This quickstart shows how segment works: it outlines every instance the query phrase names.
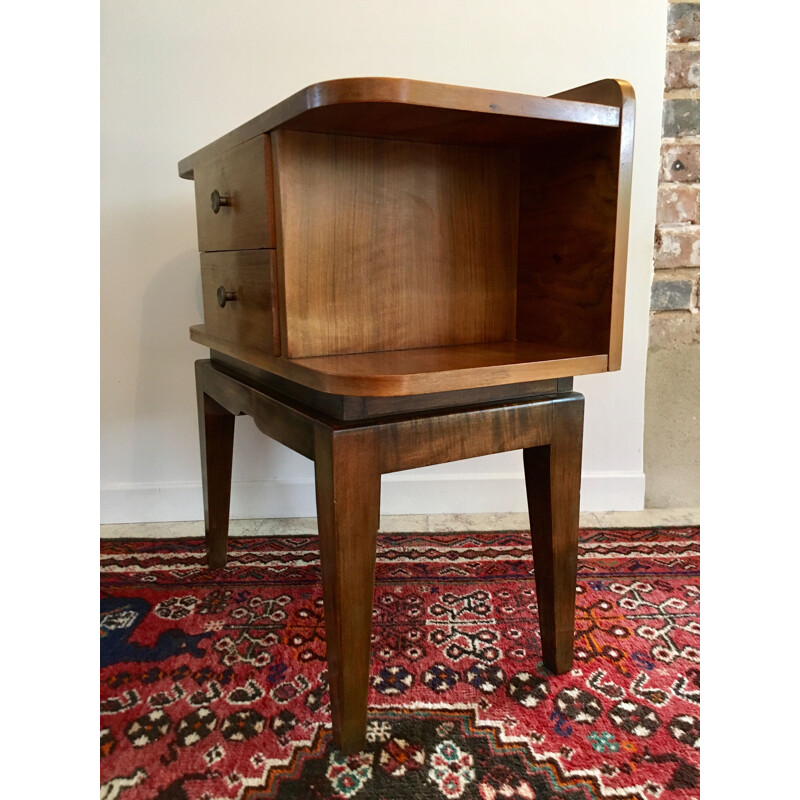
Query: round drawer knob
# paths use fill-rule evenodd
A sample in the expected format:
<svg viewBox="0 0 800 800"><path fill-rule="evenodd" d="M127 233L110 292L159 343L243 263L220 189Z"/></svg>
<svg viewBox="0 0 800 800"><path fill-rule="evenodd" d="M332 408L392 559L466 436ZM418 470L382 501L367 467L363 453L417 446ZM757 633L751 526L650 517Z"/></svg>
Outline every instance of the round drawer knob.
<svg viewBox="0 0 800 800"><path fill-rule="evenodd" d="M224 286L219 286L217 290L217 302L220 307L224 308L227 302L231 302L237 300L236 292L227 291Z"/></svg>
<svg viewBox="0 0 800 800"><path fill-rule="evenodd" d="M218 214L221 207L230 205L230 197L220 195L219 191L215 189L211 194L211 208L214 214Z"/></svg>

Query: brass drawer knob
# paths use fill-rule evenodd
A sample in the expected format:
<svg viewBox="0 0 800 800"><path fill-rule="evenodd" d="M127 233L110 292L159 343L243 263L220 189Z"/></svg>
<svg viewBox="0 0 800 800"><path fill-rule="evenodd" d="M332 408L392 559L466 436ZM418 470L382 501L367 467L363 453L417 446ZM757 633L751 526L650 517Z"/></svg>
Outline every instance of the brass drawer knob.
<svg viewBox="0 0 800 800"><path fill-rule="evenodd" d="M219 191L215 189L211 194L211 208L214 214L219 213L220 208L224 206L229 206L231 205L229 197L220 195Z"/></svg>
<svg viewBox="0 0 800 800"><path fill-rule="evenodd" d="M237 296L235 292L227 291L224 286L219 286L217 290L217 299L218 305L222 308L224 308L227 302L231 302L237 300Z"/></svg>

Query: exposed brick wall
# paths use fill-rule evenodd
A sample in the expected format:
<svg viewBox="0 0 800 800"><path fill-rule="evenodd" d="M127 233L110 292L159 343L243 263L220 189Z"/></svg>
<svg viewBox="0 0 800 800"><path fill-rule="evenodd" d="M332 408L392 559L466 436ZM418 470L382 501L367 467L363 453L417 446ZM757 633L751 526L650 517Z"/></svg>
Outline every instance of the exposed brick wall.
<svg viewBox="0 0 800 800"><path fill-rule="evenodd" d="M700 119L700 35L700 2L669 2L667 17L666 56L664 98L662 122L662 140L654 253L655 272L651 296L651 315L656 327L664 327L668 319L699 314L700 220L700 176L699 153Z"/></svg>

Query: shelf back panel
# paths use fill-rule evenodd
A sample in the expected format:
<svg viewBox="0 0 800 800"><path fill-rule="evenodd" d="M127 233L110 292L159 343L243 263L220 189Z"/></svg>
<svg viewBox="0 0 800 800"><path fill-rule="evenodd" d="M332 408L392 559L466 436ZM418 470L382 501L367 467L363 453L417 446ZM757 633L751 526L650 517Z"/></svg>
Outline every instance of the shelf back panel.
<svg viewBox="0 0 800 800"><path fill-rule="evenodd" d="M293 358L513 340L515 329L519 156L516 148L461 146L288 131L272 132L275 178L283 356Z"/></svg>

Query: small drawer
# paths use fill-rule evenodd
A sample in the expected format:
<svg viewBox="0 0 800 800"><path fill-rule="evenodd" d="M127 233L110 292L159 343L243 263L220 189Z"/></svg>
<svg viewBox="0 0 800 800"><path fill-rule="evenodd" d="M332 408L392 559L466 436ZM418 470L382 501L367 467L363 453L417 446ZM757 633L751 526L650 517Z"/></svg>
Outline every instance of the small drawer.
<svg viewBox="0 0 800 800"><path fill-rule="evenodd" d="M205 251L269 248L275 247L275 232L270 139L265 135L261 135L228 151L221 156L202 163L195 168L194 175L199 249Z"/></svg>
<svg viewBox="0 0 800 800"><path fill-rule="evenodd" d="M201 271L205 324L208 334L241 346L261 351L273 355L280 355L279 334L275 281L275 250L261 250L257 251L236 251L205 253L201 254Z"/></svg>

